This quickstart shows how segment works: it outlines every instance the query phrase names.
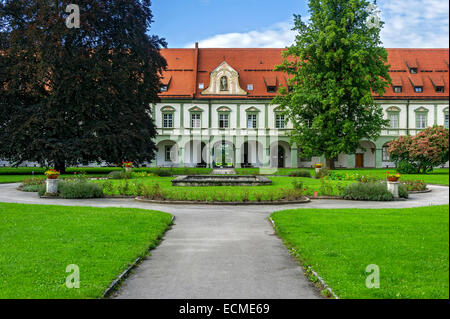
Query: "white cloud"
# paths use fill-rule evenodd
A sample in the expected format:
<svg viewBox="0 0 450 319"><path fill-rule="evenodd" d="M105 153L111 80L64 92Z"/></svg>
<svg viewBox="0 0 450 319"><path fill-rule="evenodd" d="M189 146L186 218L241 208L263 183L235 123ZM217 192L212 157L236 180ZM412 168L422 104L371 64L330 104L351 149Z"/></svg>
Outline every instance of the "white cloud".
<svg viewBox="0 0 450 319"><path fill-rule="evenodd" d="M390 48L447 48L449 45L449 3L445 0L384 0L378 2L385 25L381 33L381 37L385 47ZM292 22L282 22L266 28L248 32L219 34L199 41L200 47L207 48L239 48L246 47L265 48L270 47L279 48L289 46L294 42L295 37L295 33L292 29ZM195 43L190 43L185 47L193 47Z"/></svg>
<svg viewBox="0 0 450 319"><path fill-rule="evenodd" d="M279 23L269 28L262 30L258 30L242 33L235 33L219 34L209 38L199 41L199 46L202 48L274 48L286 47L294 42L295 34L292 30L292 26L288 23ZM193 47L195 43L190 43L185 47Z"/></svg>

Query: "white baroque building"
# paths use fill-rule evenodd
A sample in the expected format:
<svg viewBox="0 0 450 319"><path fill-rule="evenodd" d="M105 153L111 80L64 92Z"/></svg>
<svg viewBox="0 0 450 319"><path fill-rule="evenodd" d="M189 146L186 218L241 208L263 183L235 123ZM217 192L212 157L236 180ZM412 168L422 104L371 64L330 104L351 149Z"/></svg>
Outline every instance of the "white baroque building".
<svg viewBox="0 0 450 319"><path fill-rule="evenodd" d="M165 72L160 96L161 102L153 106L153 117L158 128L157 145L157 156L151 165L160 167L183 166L193 167L198 166L271 167L309 167L326 159L317 157L303 158L300 146L290 143L289 133L292 127L274 105L270 104L280 85L287 86L286 73L272 71L282 60L281 53L283 49L199 49L197 45L195 49L165 49L161 52L168 62L168 68ZM388 49L390 72L393 82L382 97L375 96L376 102L381 105L390 124L382 130L380 138L374 141L364 140L355 154L340 154L335 167L354 168L393 167L385 144L401 135L414 135L425 128L437 124L449 128L449 74L448 49Z"/></svg>

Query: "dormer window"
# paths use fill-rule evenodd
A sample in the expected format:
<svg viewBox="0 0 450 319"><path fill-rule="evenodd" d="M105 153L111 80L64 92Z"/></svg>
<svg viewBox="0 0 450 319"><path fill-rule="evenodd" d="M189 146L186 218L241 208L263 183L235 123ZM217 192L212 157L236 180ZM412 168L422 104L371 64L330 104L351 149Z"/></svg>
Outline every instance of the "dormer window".
<svg viewBox="0 0 450 319"><path fill-rule="evenodd" d="M416 67L413 67L409 68L410 73L413 74L417 74L418 73L418 69Z"/></svg>
<svg viewBox="0 0 450 319"><path fill-rule="evenodd" d="M276 86L267 86L267 92L270 93L275 93L276 91Z"/></svg>
<svg viewBox="0 0 450 319"><path fill-rule="evenodd" d="M423 91L423 87L419 86L415 86L414 88L414 92L417 93L422 93Z"/></svg>
<svg viewBox="0 0 450 319"><path fill-rule="evenodd" d="M168 90L168 85L162 85L160 88L160 92L167 92Z"/></svg>
<svg viewBox="0 0 450 319"><path fill-rule="evenodd" d="M439 93L444 93L444 87L442 86L436 86L435 89L436 92Z"/></svg>
<svg viewBox="0 0 450 319"><path fill-rule="evenodd" d="M394 86L394 93L402 93L402 86Z"/></svg>
<svg viewBox="0 0 450 319"><path fill-rule="evenodd" d="M247 91L251 91L255 88L253 88L253 84L248 84L247 89L249 90Z"/></svg>

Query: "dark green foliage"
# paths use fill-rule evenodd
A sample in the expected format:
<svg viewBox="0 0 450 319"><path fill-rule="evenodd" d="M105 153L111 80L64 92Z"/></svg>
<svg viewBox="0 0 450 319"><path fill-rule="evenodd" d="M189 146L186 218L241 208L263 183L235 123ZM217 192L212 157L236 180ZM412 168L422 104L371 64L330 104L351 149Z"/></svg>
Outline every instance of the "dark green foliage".
<svg viewBox="0 0 450 319"><path fill-rule="evenodd" d="M310 178L311 176L311 174L309 170L304 170L304 169L302 170L298 170L294 171L289 174L290 177L305 177Z"/></svg>
<svg viewBox="0 0 450 319"><path fill-rule="evenodd" d="M408 190L406 185L403 184L399 184L399 197L401 198L405 198L405 199L409 198Z"/></svg>
<svg viewBox="0 0 450 319"><path fill-rule="evenodd" d="M154 159L156 130L151 115L151 104L158 101L160 85L160 73L166 66L166 62L159 52L159 48L166 45L164 40L148 34L152 20L149 0L132 0L110 1L87 0L80 3L81 28L67 29L65 9L70 0L43 1L39 0L2 0L0 4L0 47L0 116L0 157L17 164L27 160L54 167L64 173L65 166L104 161L116 164L126 160L139 164Z"/></svg>
<svg viewBox="0 0 450 319"><path fill-rule="evenodd" d="M23 186L22 190L25 192L39 192L40 188L41 190L42 185L40 184L36 185L29 185Z"/></svg>
<svg viewBox="0 0 450 319"><path fill-rule="evenodd" d="M414 164L405 160L404 160L397 162L397 172L401 173L402 174L415 174L417 171L417 165Z"/></svg>
<svg viewBox="0 0 450 319"><path fill-rule="evenodd" d="M123 171L116 171L110 172L107 176L108 179L129 179L132 177L132 173L131 172L127 172L122 170Z"/></svg>
<svg viewBox="0 0 450 319"><path fill-rule="evenodd" d="M292 182L292 184L294 189L303 191L304 189L304 184L301 180L297 180L295 178Z"/></svg>
<svg viewBox="0 0 450 319"><path fill-rule="evenodd" d="M166 177L173 176L173 174L172 170L170 170L162 168L158 168L153 171L152 170L153 174L154 174L161 177Z"/></svg>
<svg viewBox="0 0 450 319"><path fill-rule="evenodd" d="M352 154L359 148L361 139L376 139L380 134L381 128L388 124L383 118L382 108L375 103L372 92L382 95L390 82L387 61L387 52L382 46L380 35L381 28L368 26L365 22L369 15L367 8L370 2L365 0L309 0L310 22L304 23L299 15L295 16L295 29L298 33L295 42L284 54L284 62L275 69L288 73L291 77L288 84L290 88L280 88L281 95L273 99L273 104L278 104L293 124L292 140L302 147L302 156L326 156L328 168L334 168L334 161L340 153Z"/></svg>
<svg viewBox="0 0 450 319"><path fill-rule="evenodd" d="M95 198L101 198L104 196L102 186L99 184L88 182L87 180L83 180L79 179L81 180L63 181L59 182L58 187L59 196L63 198L72 199Z"/></svg>
<svg viewBox="0 0 450 319"><path fill-rule="evenodd" d="M394 197L387 189L386 184L382 183L362 183L358 182L347 186L344 190L343 195L343 199L354 200L379 201L393 201Z"/></svg>

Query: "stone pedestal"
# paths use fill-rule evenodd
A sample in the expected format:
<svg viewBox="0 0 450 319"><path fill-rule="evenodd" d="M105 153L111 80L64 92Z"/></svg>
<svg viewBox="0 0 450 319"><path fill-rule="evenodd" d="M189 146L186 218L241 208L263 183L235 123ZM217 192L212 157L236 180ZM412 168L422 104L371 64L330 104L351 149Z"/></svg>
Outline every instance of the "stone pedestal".
<svg viewBox="0 0 450 319"><path fill-rule="evenodd" d="M58 179L47 179L46 182L46 193L49 194L57 194L58 190Z"/></svg>
<svg viewBox="0 0 450 319"><path fill-rule="evenodd" d="M125 167L125 172L130 173L132 172L132 167Z"/></svg>
<svg viewBox="0 0 450 319"><path fill-rule="evenodd" d="M394 198L399 198L399 182L394 182L388 181L387 183L387 187L388 191L392 193L394 196Z"/></svg>
<svg viewBox="0 0 450 319"><path fill-rule="evenodd" d="M316 166L315 171L315 173L317 174L323 169L321 168L317 168Z"/></svg>

